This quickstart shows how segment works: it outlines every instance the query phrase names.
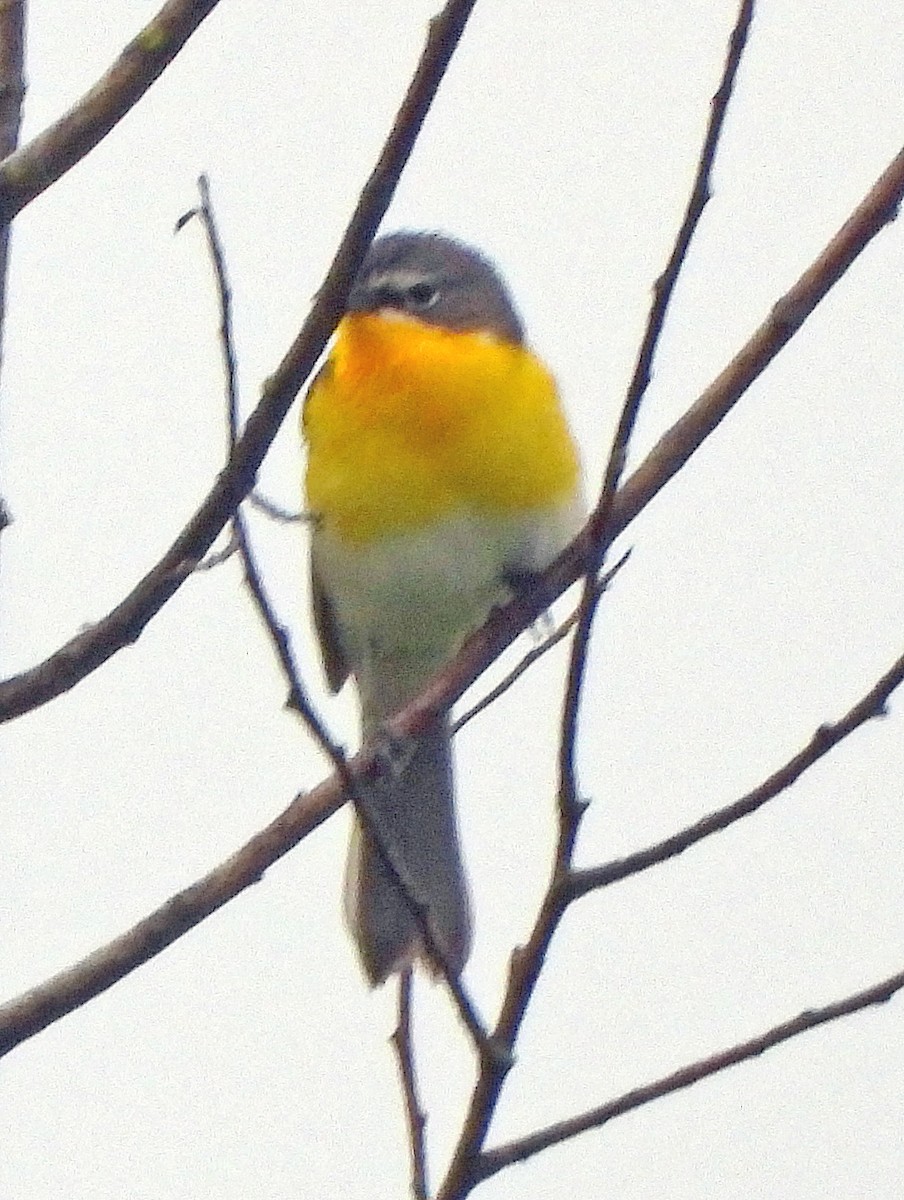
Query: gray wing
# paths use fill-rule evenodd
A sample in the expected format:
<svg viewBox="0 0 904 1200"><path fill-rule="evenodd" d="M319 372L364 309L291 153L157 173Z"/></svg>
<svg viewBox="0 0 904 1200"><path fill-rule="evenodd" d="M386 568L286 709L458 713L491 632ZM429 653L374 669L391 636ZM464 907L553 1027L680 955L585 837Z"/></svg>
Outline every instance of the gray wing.
<svg viewBox="0 0 904 1200"><path fill-rule="evenodd" d="M333 692L338 692L349 675L349 668L342 652L333 607L328 594L318 575L312 543L311 564L311 594L314 622L328 684ZM316 374L306 393L303 410L303 426L307 410L307 405L319 382L331 372L331 365L328 359ZM317 537L315 532L311 542Z"/></svg>
<svg viewBox="0 0 904 1200"><path fill-rule="evenodd" d="M332 691L337 693L349 675L349 668L342 651L333 607L329 597L318 576L315 563L312 555L311 572L311 592L314 621L327 680Z"/></svg>

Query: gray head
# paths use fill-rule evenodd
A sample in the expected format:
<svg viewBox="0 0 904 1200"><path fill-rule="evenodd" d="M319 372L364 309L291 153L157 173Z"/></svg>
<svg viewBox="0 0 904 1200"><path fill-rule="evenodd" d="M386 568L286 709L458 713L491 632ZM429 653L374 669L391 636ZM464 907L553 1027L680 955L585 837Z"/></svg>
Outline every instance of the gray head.
<svg viewBox="0 0 904 1200"><path fill-rule="evenodd" d="M487 331L506 341L518 344L523 341L523 327L506 287L494 266L475 249L440 234L407 231L387 235L374 242L351 291L347 307L349 312L370 312L393 309L429 324L458 331Z"/></svg>

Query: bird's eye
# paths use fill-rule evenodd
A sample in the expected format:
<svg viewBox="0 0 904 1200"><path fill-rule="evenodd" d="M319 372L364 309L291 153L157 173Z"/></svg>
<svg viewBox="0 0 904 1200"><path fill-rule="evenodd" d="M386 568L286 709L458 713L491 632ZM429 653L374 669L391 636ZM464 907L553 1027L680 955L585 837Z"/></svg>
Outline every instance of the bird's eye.
<svg viewBox="0 0 904 1200"><path fill-rule="evenodd" d="M406 289L406 298L415 308L424 309L432 307L439 298L439 290L427 281L414 283Z"/></svg>

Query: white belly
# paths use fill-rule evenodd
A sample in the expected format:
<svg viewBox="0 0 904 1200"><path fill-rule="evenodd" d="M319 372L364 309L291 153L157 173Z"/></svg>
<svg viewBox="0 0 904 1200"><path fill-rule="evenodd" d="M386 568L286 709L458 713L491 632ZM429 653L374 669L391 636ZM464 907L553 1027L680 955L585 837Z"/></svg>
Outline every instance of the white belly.
<svg viewBox="0 0 904 1200"><path fill-rule="evenodd" d="M493 606L509 597L504 578L508 571L539 571L554 559L580 527L584 505L577 498L553 510L532 511L502 520L463 512L428 527L385 538L365 546L346 543L327 527L315 530L314 551L317 575L331 601L344 652L352 669L360 676L375 659L411 660L412 676L428 675L452 654L466 635L483 622Z"/></svg>

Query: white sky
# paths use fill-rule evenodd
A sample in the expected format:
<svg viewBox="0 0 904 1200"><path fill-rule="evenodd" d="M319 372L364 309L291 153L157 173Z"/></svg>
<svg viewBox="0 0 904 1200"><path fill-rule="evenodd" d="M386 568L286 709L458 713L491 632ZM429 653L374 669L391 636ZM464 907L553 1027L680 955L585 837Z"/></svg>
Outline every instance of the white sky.
<svg viewBox="0 0 904 1200"><path fill-rule="evenodd" d="M199 227L171 235L207 170L229 257L246 409L298 329L403 91L437 0L264 6L225 0L163 78L103 145L16 220L0 429L2 489L16 520L2 542L0 661L4 675L26 667L106 612L156 559L205 493L222 461L224 416L214 300ZM582 729L582 788L593 800L577 856L590 864L647 844L747 790L853 703L901 652L904 633L902 346L904 239L900 223L886 229L689 467L628 531L634 555L600 616ZM368 1197L407 1194L407 1146L388 1035L395 1021L393 991L367 992L338 914L346 814L311 836L255 887L121 984L7 1056L0 1080L0 1193L5 1200ZM683 206L736 7L734 0L554 5L483 0L474 17L384 227L444 228L486 248L509 277L536 346L558 375L593 487L633 360L653 280L661 269ZM491 1137L491 1144L587 1107L902 968L903 699L885 722L872 722L766 810L663 867L580 902L557 937ZM2 730L0 993L9 997L91 951L221 860L326 768L282 703L285 690L233 563L188 582L141 639L72 692ZM763 0L702 226L679 290L631 459L638 458L723 366L865 193L901 144L904 12L898 2ZM825 1028L495 1177L478 1191L487 1200L565 1196L698 1199L897 1197L903 1168L904 998ZM511 948L528 930L547 872L553 828L553 741L564 658L552 654L459 740L461 816L476 905L477 945L465 979L483 1013L494 1016ZM32 4L26 137L79 97L155 9L150 2ZM472 1057L442 990L422 985L415 997L433 1179L437 1183L472 1083ZM255 521L268 581L332 729L354 744L353 702L325 698L307 619L303 536ZM297 504L300 461L293 414L262 471L264 489L289 506Z"/></svg>

